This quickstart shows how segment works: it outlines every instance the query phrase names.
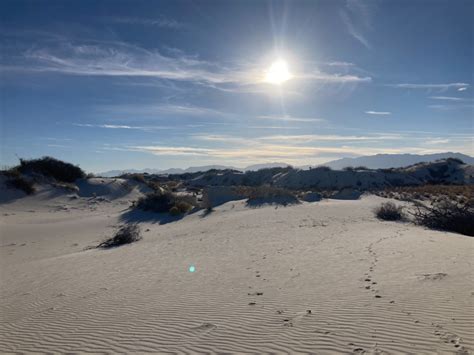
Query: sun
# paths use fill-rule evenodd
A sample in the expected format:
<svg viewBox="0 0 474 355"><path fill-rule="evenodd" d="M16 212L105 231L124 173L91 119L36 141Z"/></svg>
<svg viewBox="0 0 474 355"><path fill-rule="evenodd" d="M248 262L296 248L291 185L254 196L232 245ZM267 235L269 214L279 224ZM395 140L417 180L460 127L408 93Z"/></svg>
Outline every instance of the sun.
<svg viewBox="0 0 474 355"><path fill-rule="evenodd" d="M264 81L268 83L276 85L280 85L289 80L294 76L289 72L287 63L284 59L279 59L274 61L265 73Z"/></svg>

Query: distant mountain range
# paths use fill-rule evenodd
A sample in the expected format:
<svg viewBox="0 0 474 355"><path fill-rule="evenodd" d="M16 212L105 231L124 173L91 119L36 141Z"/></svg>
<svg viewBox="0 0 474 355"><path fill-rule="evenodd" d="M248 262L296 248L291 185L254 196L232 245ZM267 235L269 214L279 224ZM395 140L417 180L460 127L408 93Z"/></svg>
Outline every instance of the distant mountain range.
<svg viewBox="0 0 474 355"><path fill-rule="evenodd" d="M148 168L139 170L135 169L117 170L112 170L105 172L96 174L105 177L110 177L119 176L126 173L137 173L160 174L176 174L193 173L202 171L202 172L215 169L220 170L230 169L234 170L243 171L254 171L266 168L283 167L289 166L289 164L283 163L275 163L259 164L251 165L247 167L243 168L237 168L232 166L216 165L199 166L195 167L190 167L186 169L178 168L172 168L164 170L154 169Z"/></svg>
<svg viewBox="0 0 474 355"><path fill-rule="evenodd" d="M353 167L364 166L370 169L379 169L404 167L422 162L431 162L442 159L455 158L462 160L465 164L474 165L474 158L460 153L446 152L448 153L442 153L425 155L405 154L379 154L371 156L365 156L354 158L344 158L328 162L322 165L330 167L333 169L338 170L349 166Z"/></svg>
<svg viewBox="0 0 474 355"><path fill-rule="evenodd" d="M431 162L442 159L453 158L460 159L467 164L474 165L474 158L464 154L448 152L443 153L423 155L409 154L379 154L371 156L364 156L353 158L344 158L327 162L321 165L327 166L337 170L350 166L354 167L363 166L372 169L397 168L411 165L422 162ZM206 171L214 169L222 170L226 169L230 169L242 171L254 171L266 168L283 167L289 166L290 164L274 162L272 163L251 165L244 168L238 168L230 166L217 165L213 165L190 167L186 169L178 168L174 168L163 170L149 168L140 170L136 169L117 170L113 170L97 174L104 177L112 177L121 175L125 173L173 174L193 173L201 171ZM307 169L310 167L308 165L300 168Z"/></svg>

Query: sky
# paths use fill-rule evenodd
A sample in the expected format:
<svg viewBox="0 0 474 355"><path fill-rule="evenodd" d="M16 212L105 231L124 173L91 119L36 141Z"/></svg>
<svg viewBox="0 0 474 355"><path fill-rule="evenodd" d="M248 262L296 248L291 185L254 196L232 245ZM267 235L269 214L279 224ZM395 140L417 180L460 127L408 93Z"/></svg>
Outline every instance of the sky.
<svg viewBox="0 0 474 355"><path fill-rule="evenodd" d="M339 158L382 153L402 153L425 154L450 151L473 155L474 98L473 93L474 2L470 0L374 0L274 1L246 0L208 1L187 0L159 1L84 0L80 1L0 1L0 166L16 165L18 158L35 158L47 155L75 163L91 173L115 169L171 168L215 164L242 167L258 163L283 162L295 165L315 165Z"/></svg>

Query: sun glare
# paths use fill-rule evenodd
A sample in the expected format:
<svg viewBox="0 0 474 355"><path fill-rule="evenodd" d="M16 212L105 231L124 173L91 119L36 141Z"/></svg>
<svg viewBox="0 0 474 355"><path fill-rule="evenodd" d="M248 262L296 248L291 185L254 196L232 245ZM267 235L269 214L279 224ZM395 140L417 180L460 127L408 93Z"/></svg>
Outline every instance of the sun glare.
<svg viewBox="0 0 474 355"><path fill-rule="evenodd" d="M285 60L279 59L271 64L269 68L265 73L264 81L271 84L280 85L285 82L292 78L292 76L288 69L288 66Z"/></svg>

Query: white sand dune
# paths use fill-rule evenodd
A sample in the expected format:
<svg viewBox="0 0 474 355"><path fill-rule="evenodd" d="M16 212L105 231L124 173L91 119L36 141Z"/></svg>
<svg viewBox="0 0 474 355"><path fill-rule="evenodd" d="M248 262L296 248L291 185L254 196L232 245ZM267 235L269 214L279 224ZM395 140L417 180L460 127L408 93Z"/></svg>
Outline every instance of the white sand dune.
<svg viewBox="0 0 474 355"><path fill-rule="evenodd" d="M230 201L205 216L202 211L165 225L152 220L140 224L145 238L135 244L107 250L87 249L112 234L122 215L139 193L135 190L112 199L95 201L89 197L69 198L65 195L43 200L40 196L22 198L0 206L1 226L0 266L1 270L0 352L139 352L182 353L202 352L301 353L468 353L474 349L473 273L472 260L474 239L459 235L428 230L405 223L381 222L374 218L371 210L384 199L371 196L356 201L328 200L285 207L247 208L244 201ZM195 272L189 272L189 266L195 266Z"/></svg>

